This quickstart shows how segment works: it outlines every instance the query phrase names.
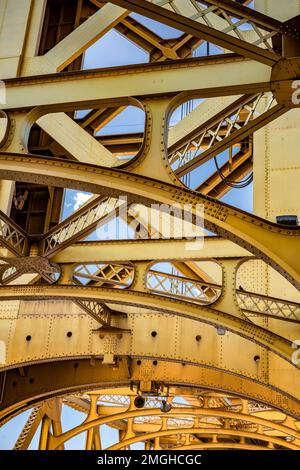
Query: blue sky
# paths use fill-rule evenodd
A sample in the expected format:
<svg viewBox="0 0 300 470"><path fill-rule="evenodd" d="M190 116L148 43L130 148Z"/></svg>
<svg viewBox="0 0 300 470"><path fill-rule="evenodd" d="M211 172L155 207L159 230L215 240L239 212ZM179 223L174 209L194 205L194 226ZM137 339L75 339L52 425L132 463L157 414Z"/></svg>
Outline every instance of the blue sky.
<svg viewBox="0 0 300 470"><path fill-rule="evenodd" d="M108 67L112 66L142 63L149 61L146 53L124 38L117 32L112 30L86 52L84 68ZM101 132L101 135L128 132L141 132L143 128L144 117L142 112L136 108L131 107L108 124ZM28 410L0 428L0 449L11 449L30 413ZM233 189L222 198L223 201L241 208L247 211L252 212L253 189L251 185L242 190ZM70 215L92 196L88 193L71 190L66 190L64 203L61 218L64 219ZM147 26L165 38L179 36L180 32L138 15L131 15L137 18ZM65 430L78 424L84 419L84 415L64 406L63 417L63 426ZM214 164L212 160L191 174L191 184L195 186L197 182L215 171ZM117 441L117 431L104 426L101 435L104 447L108 446ZM78 449L83 448L85 436L76 437L65 446L69 449ZM176 112L171 121L173 125L178 121L180 112ZM38 441L36 436L31 445L31 449L37 448ZM225 153L218 158L220 164L227 158ZM203 45L198 51L198 55L205 53L205 48ZM218 53L218 49L212 46L212 53ZM96 234L92 234L88 239L97 239Z"/></svg>

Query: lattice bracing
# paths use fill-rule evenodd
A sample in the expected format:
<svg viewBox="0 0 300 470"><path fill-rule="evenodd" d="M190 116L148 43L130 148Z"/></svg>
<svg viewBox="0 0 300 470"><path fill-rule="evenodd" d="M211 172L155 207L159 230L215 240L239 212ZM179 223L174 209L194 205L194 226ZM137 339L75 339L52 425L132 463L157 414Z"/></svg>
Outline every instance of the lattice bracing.
<svg viewBox="0 0 300 470"><path fill-rule="evenodd" d="M75 238L78 239L88 235L91 231L95 229L97 225L109 215L112 217L116 216L116 211L122 203L116 199L99 197L85 207L63 222L57 227L46 234L43 241L43 254L48 256L58 250L58 248Z"/></svg>
<svg viewBox="0 0 300 470"><path fill-rule="evenodd" d="M93 318L99 323L104 326L110 326L111 322L111 316L112 312L110 308L104 304L96 301L86 300L77 300L75 303L81 308L84 310Z"/></svg>
<svg viewBox="0 0 300 470"><path fill-rule="evenodd" d="M136 408L134 395L129 396L125 394L113 395L97 395L95 391L91 397L87 394L65 397L64 401L66 405L84 412L87 416L85 424L89 422L91 426L101 426L102 420L108 425L123 431L119 442L111 446L109 450L126 449L135 442L146 442L146 449L155 449L180 448L188 443L210 448L211 444L218 448L218 443L223 443L223 447L231 448L235 443L239 446L250 444L252 439L258 439L262 448L268 448L274 444L283 448L296 448L299 444L298 433L295 423L286 423L286 417L282 412L279 417L276 411L259 403L255 403L224 395L212 396L203 396L205 402L198 406L185 405L176 401L176 397L168 397L168 401L171 405L168 412L163 412L161 406L163 397L144 397L144 407ZM50 437L50 447L55 448L60 442L65 442L72 434L68 432L61 436ZM259 412L269 413L269 420L259 416ZM226 406L226 402L230 403L235 401L235 406ZM81 424L77 428L77 434L83 429ZM187 400L195 400L192 396L187 396Z"/></svg>
<svg viewBox="0 0 300 470"><path fill-rule="evenodd" d="M147 275L147 286L150 291L162 295L168 295L172 297L185 299L194 302L206 304L210 304L216 301L220 295L222 290L222 286L208 283L157 271L150 270ZM278 318L289 321L300 322L300 304L286 300L271 297L244 291L238 289L236 292L238 302L241 309L246 312Z"/></svg>
<svg viewBox="0 0 300 470"><path fill-rule="evenodd" d="M35 274L39 275L50 284L55 283L60 277L61 273L60 266L55 263L50 262L47 258L38 256L26 256L28 257L8 258L2 258L6 262L1 266L0 273L0 284L5 285L10 283L16 279L23 274Z"/></svg>
<svg viewBox="0 0 300 470"><path fill-rule="evenodd" d="M250 123L269 111L271 107L275 104L273 96L268 97L267 94L261 93L255 95L242 97L223 111L191 133L191 135L187 137L170 149L169 161L176 173L180 176L182 176L227 148L235 141L234 137L239 135ZM222 142L222 147L219 146Z"/></svg>
<svg viewBox="0 0 300 470"><path fill-rule="evenodd" d="M130 396L119 394L121 395L103 395L99 396L98 403L101 404L112 404L118 406L129 406L130 402ZM161 402L162 398L160 397L156 397L146 396L145 401L144 408L158 408L161 406ZM174 406L182 407L193 406L187 403L183 403L176 401L176 397L172 402Z"/></svg>
<svg viewBox="0 0 300 470"><path fill-rule="evenodd" d="M34 434L41 419L41 415L39 418L39 414L42 406L41 403L33 408L15 444L13 448L13 450L22 450L25 446L26 438L27 440L31 432ZM32 435L30 440L31 440L33 436Z"/></svg>

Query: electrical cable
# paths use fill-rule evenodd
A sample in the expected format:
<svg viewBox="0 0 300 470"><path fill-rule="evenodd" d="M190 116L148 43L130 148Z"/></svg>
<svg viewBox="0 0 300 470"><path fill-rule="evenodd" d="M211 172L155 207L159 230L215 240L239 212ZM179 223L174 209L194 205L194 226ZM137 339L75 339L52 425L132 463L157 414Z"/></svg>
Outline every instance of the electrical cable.
<svg viewBox="0 0 300 470"><path fill-rule="evenodd" d="M223 182L230 187L237 189L241 189L247 187L253 180L253 172L250 173L247 177L240 181L233 181L231 180L223 174L218 164L217 158L215 156L214 159L215 164L218 174Z"/></svg>

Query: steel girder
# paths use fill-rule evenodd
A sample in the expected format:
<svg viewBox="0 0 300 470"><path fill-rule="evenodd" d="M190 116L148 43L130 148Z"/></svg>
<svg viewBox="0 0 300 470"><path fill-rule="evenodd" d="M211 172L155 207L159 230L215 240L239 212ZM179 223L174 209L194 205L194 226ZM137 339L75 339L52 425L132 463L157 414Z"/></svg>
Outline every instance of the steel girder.
<svg viewBox="0 0 300 470"><path fill-rule="evenodd" d="M180 29L184 32L181 38L163 42L122 9L108 4L74 32L77 40L81 32L80 46L69 37L44 56L20 65L21 74L27 70L35 76L6 80L8 102L2 107L8 111L8 125L1 146L12 153L1 156L2 176L9 179L42 183L87 190L113 198L121 193L130 195L130 202L165 203L184 202L193 206L198 203L204 204L207 227L238 244L238 256L248 256L250 252L267 262L299 288L298 230L276 225L185 189L170 170L167 157L166 130L161 123L167 122L176 105L193 98L258 93L273 93L278 104L256 119L251 115L245 118L245 110L241 108L242 124L230 118L236 111L234 106L197 129L204 151L196 161L188 161L188 172L209 158L228 148L280 116L294 106L291 102L291 84L299 75L298 60L287 60L293 50L293 56L298 55L297 42L300 36L296 23L282 22L227 0L203 1L138 1L117 0L113 2ZM29 133L39 117L49 114L96 107L106 102L109 109L103 122L110 119L120 111L128 96L140 98L139 106L146 110L147 118L143 147L134 161L127 164L127 172L65 162L26 155ZM147 264L136 263L137 275L132 287L127 290L72 286L0 288L4 298L20 300L38 294L36 298L70 298L80 303L81 307L104 308L104 315L111 317L110 307L99 302L99 298L108 303L124 303L124 315L134 301L140 307L167 313L188 322L187 308L194 318L226 329L263 346L259 351L266 366L273 357L273 352L291 361L291 342L245 319L232 295L236 287L228 289L228 272L232 282L230 266L224 281L224 292L211 309L184 302L184 292L178 301L172 300L178 283L191 294L208 284L198 280L152 272L159 282L163 295L169 294L170 298L147 294L142 279ZM52 269L53 261L62 261L62 280L68 279L68 263L73 260L88 261L92 255L86 251L86 260L81 251L88 249L88 244L73 244L92 232L102 217L85 208L65 223L61 224L43 237L30 237L3 214L1 244L16 256L15 263L20 272L31 272L35 265ZM103 18L104 12L109 12L109 27L114 27L150 52L152 61L185 56L202 41L206 40L244 56L247 60L233 54L225 54L215 58L193 59L88 72L54 73L70 63L104 32L106 28L97 31L97 20ZM34 375L29 381L32 390L37 377L33 371L34 366L25 367L25 374L21 364L32 361L30 354L22 359L19 373L25 390L16 392L16 371L2 372L2 384L11 374L14 378L7 389L13 393L2 409L9 413L28 405L26 398L36 403L48 387L27 391L27 372ZM24 434L20 436L21 445L26 446L27 430L32 433L42 419L41 448L51 447L56 438L48 434L51 425L58 440L61 432L58 414L49 416L46 403L33 410ZM277 403L274 395L280 384L279 377L270 377L267 386L262 371L253 396L268 403L278 404L292 414L298 409L290 384L284 384L285 390ZM238 295L245 311L272 314L275 305L277 310L299 308L297 303L282 301L276 298L238 290ZM173 241L141 240L140 244L131 241L132 250L160 248L162 254L156 253L157 260L166 259L162 252L167 245L172 253L181 245L178 259L196 259L195 252L190 258L182 244ZM228 436L228 429L219 430L207 444L196 441L189 431L181 428L186 437L176 448L226 448L221 436ZM115 331L102 329L100 335L105 343L110 338L104 349L104 361L118 355L117 340L130 337L130 330ZM227 375L225 388L242 395L253 391L248 382L257 374L243 372L232 365L231 373L237 373L239 382L232 386L232 376ZM174 445L172 431L164 428L149 435L146 440L154 439L154 448L159 448L165 444ZM238 444L231 443L230 448L255 448L247 439L252 437L250 432L233 430L231 435L239 440ZM122 366L112 385L137 377L145 386L147 373L140 376ZM103 275L99 273L88 280L92 283L123 283L122 274ZM79 386L70 373L63 384L56 380L49 394ZM86 448L100 449L100 438L95 426L88 429ZM129 242L113 242L103 247L118 246L120 259L116 253L105 260L109 269L113 259L127 261L123 246ZM219 357L213 364L213 387L222 389L225 371L217 372ZM121 447L135 442L129 416L127 429ZM273 437L265 440L271 449L275 445L291 448L298 447ZM176 382L183 382L177 364L167 374ZM81 382L80 389L90 387L93 373L89 372ZM112 320L116 327L128 325L125 317ZM161 360L172 356L171 350L157 356L149 355L149 362L156 356ZM37 318L28 322L24 317L20 324L35 328ZM8 315L11 329L19 322ZM204 368L201 381L208 380L209 372ZM14 263L2 249L4 261ZM42 374L41 381L47 379L41 366L36 366ZM189 380L197 374L190 365L184 365L192 371ZM173 289L164 289L165 282L172 283ZM240 169L237 175L249 170L249 165ZM228 253L220 257L220 263L229 258ZM264 436L258 431L255 437L264 441ZM253 106L243 98L242 106ZM141 365L134 361L134 368L142 370ZM152 369L151 379L160 375ZM201 258L210 252L205 246ZM141 261L142 253L136 253L136 259ZM220 143L209 141L209 134ZM82 298L84 288L90 295ZM195 426L196 433L201 436L201 429ZM4 385L1 396L7 397ZM156 258L147 254L148 262ZM78 325L84 324L82 313ZM94 326L89 319L88 331ZM57 446L63 448L63 437ZM204 87L199 89L199 76ZM242 31L245 24L251 31ZM38 360L48 359L37 354ZM159 104L149 101L149 95ZM80 359L75 369L85 361ZM160 376L166 382L166 372ZM229 131L224 126L224 119L228 124ZM82 78L87 86L82 88ZM100 262L98 255L93 261ZM123 366L126 361L118 359ZM69 357L64 350L62 356Z"/></svg>
<svg viewBox="0 0 300 470"><path fill-rule="evenodd" d="M200 90L196 93L201 97L225 96L254 92L258 90L266 92L271 91L272 86L270 82L271 74L270 68L264 65L253 66L255 62L241 58L233 53L224 55L187 59L162 63L155 63L90 71L91 70L68 73L66 72L39 76L5 80L7 101L1 106L4 111L29 109L40 106L44 107L45 112L55 112L59 107L67 109L68 105L74 104L80 109L88 109L101 100L115 100L119 98L136 97L176 94L186 91ZM235 69L229 81L227 70ZM211 76L212 68L215 68L213 76L217 76L214 81ZM205 86L199 88L199 77ZM86 86L81 87L83 79ZM153 80L148 80L150 75ZM164 83L163 89L160 83ZM241 63L243 65L241 74Z"/></svg>
<svg viewBox="0 0 300 470"><path fill-rule="evenodd" d="M168 0L116 0L112 2L123 7L154 19L190 34L196 37L200 37L221 47L238 53L271 66L280 60L281 56L274 52L269 41L275 34L286 35L299 39L299 30L295 27L291 31L287 25L234 2L218 1L208 1L200 2L190 0L184 4L180 1ZM239 28L245 24L249 24L256 36L252 44ZM240 19L237 24L233 21L231 14ZM207 5L206 9L203 4ZM214 11L218 12L217 16Z"/></svg>
<svg viewBox="0 0 300 470"><path fill-rule="evenodd" d="M190 417L194 417L194 426L176 431L172 428L167 429L167 424L162 418L162 428L159 432L148 433L144 436L136 435L132 428L132 421L140 416L161 416L162 412L158 409L148 409L147 411L135 410L133 405L127 411L115 414L116 415L98 418L96 409L91 409L87 421L80 426L60 435L48 435L47 444L48 449L53 450L72 437L86 430L118 420L127 420L127 426L122 441L110 447L109 450L116 450L123 449L128 445L138 442L154 438L158 438L180 434L180 432L185 435L193 434L200 435L202 430L197 418L204 416L228 419L238 419L262 426L261 430L268 425L272 426L269 421L246 414L232 412L209 408L206 409L173 407L168 415L171 419L183 416ZM214 429L207 429L204 434L209 435L227 435L246 437L254 437L253 432L249 431L223 429L218 432ZM257 433L256 438L276 444L280 444L289 448L298 449L297 445L287 444L281 440L265 435L263 431ZM274 429L285 433L299 440L299 432L290 428L274 424ZM95 402L96 396L91 396L91 408ZM205 448L206 444L197 443L200 447ZM225 449L228 445L224 444Z"/></svg>

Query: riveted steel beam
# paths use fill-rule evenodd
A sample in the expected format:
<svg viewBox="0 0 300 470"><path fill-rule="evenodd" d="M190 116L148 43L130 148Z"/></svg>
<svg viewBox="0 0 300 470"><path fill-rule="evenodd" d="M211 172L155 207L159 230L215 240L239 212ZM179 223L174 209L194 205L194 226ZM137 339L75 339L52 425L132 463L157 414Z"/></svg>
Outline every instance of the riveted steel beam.
<svg viewBox="0 0 300 470"><path fill-rule="evenodd" d="M113 262L118 261L122 262L143 260L154 261L173 261L176 257L176 260L203 259L230 257L250 256L249 252L231 242L218 237L205 237L203 246L200 250L196 240L194 249L191 243L187 245L185 240L148 239L105 241L90 241L78 242L53 255L53 261L60 264L69 263L90 263L102 261L103 263L109 261Z"/></svg>
<svg viewBox="0 0 300 470"><path fill-rule="evenodd" d="M0 173L4 178L9 179L28 181L35 181L37 177L42 182L56 186L60 186L89 191L95 194L101 193L104 187L107 195L120 195L129 194L132 202L133 194L137 203L142 203L148 206L154 203L172 205L180 203L191 204L191 211L196 215L197 203L204 207L205 226L226 238L231 240L267 262L297 287L300 287L300 270L299 261L296 255L299 251L300 237L300 231L298 227L286 227L278 225L187 189L142 176L131 174L123 170L111 169L35 156L27 156L3 153L0 157ZM47 168L47 174L45 177L45 168Z"/></svg>
<svg viewBox="0 0 300 470"><path fill-rule="evenodd" d="M270 38L280 30L281 32L285 29L283 24L274 20L261 16L259 20L251 15L252 11L247 9L243 12L245 16L242 17L242 24L246 23L249 18L251 18L250 24L257 35L253 43L268 45L266 49L257 46L248 41L242 34L235 34L238 29L239 25L234 26L234 22L229 19L223 3L225 21L220 21L219 15L214 15L215 8L205 8L195 0L195 2L189 1L186 3L167 0L158 0L153 2L142 0L113 0L113 3L151 18L192 35L213 43L219 46L263 63L272 66L282 57L273 51L271 46L268 42ZM264 32L259 31L264 21ZM274 24L270 33L270 23ZM218 21L213 22L215 16ZM234 35L227 33L233 31ZM294 34L298 34L296 30ZM268 26L265 24L269 22Z"/></svg>
<svg viewBox="0 0 300 470"><path fill-rule="evenodd" d="M132 360L130 376L125 365L126 357L119 362L119 367L113 369L98 362L94 363L85 358L57 361L29 365L24 367L24 377L20 377L19 369L12 369L6 372L6 383L0 408L0 419L2 424L18 413L38 403L43 399L47 399L65 393L70 393L82 390L93 390L101 388L123 387L130 385L130 381L137 382L143 377L143 362L139 367L136 360ZM153 372L153 380L159 381L165 381L164 376L167 367L168 375L167 385L176 385L178 394L180 389L179 383L183 387L192 387L190 392L199 393L199 388L208 390L212 387L216 390L247 398L271 405L289 415L299 419L300 414L299 401L279 389L272 388L269 384L256 382L248 378L229 373L225 370L215 370L199 366L186 365L182 375L182 364L163 362ZM33 382L29 386L28 377L34 378Z"/></svg>
<svg viewBox="0 0 300 470"><path fill-rule="evenodd" d="M150 309L167 314L175 315L197 319L202 322L222 327L229 331L233 332L270 350L292 364L292 342L286 339L237 316L232 315L210 307L200 306L193 303L152 294L131 289L114 289L84 286L63 286L59 285L51 286L6 286L0 288L0 301L17 300L31 301L34 300L48 300L52 299L61 300L95 300L99 302L127 305L138 305L142 308Z"/></svg>
<svg viewBox="0 0 300 470"><path fill-rule="evenodd" d="M119 200L111 198L99 196L99 197L94 198L73 214L48 232L42 237L40 251L43 256L52 256L58 251L73 243L87 236L96 229L96 228L100 223L104 223L116 216L116 210L120 207L121 203Z"/></svg>
<svg viewBox="0 0 300 470"><path fill-rule="evenodd" d="M230 191L232 185L228 183L238 182L251 172L253 167L252 160L252 150L248 150L246 151L240 151L233 157L232 162L228 162L221 166L220 171L216 171L208 178L199 185L196 190L203 194L219 199ZM221 171L223 177L219 176Z"/></svg>

